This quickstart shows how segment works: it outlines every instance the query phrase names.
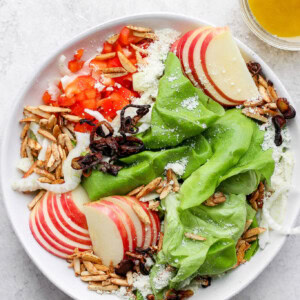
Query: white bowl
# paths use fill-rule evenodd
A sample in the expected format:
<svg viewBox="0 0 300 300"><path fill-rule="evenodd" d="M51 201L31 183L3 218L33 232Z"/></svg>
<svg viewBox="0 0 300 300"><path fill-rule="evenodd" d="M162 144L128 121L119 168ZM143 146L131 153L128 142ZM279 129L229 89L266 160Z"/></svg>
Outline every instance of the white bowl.
<svg viewBox="0 0 300 300"><path fill-rule="evenodd" d="M117 296L101 295L87 290L87 285L74 276L73 271L67 267L67 262L48 253L34 240L29 228L29 212L27 206L32 197L12 190L11 185L12 181L20 176L15 166L19 156L21 126L17 122L22 118L23 105L39 105L42 94L47 87L47 80L59 76L57 64L58 57L63 54L70 58L79 47L87 49L86 55L92 54L102 43L108 35L117 32L126 24L135 24L159 29L169 27L184 32L208 23L198 19L170 13L150 13L126 17L110 21L89 30L79 35L54 53L37 71L25 89L20 93L12 112L3 139L1 161L1 182L6 209L14 229L25 250L35 264L50 281L71 297L75 299L113 299L117 299ZM271 242L264 251L260 251L253 257L251 261L241 266L235 270L218 279L213 281L212 286L206 289L202 289L193 297L209 300L227 299L238 293L260 274L271 261L281 248L286 238L281 235L271 232ZM252 51L242 43L237 41L240 48L245 57L260 63L267 77L272 80L280 95L287 98L293 103L289 95L280 81L268 66ZM294 224L300 208L300 202L294 200L288 203L286 222L288 228ZM298 117L288 124L292 138L292 149L299 149L299 127L297 123ZM300 176L299 158L295 155L295 167L293 179L294 187Z"/></svg>

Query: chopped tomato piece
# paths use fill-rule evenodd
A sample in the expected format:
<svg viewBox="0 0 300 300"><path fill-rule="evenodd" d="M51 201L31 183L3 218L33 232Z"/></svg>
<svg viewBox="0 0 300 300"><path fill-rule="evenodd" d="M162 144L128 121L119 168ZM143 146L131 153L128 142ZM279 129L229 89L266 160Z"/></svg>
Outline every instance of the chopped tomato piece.
<svg viewBox="0 0 300 300"><path fill-rule="evenodd" d="M94 88L92 89L85 90L85 94L87 99L95 99L97 95L97 92Z"/></svg>
<svg viewBox="0 0 300 300"><path fill-rule="evenodd" d="M69 98L68 98L65 96L61 96L58 98L58 102L59 106L67 107L71 106L76 103L76 99L75 97Z"/></svg>
<svg viewBox="0 0 300 300"><path fill-rule="evenodd" d="M109 59L107 62L107 67L111 68L114 67L122 67L121 63L120 62L118 57L114 57L116 58Z"/></svg>
<svg viewBox="0 0 300 300"><path fill-rule="evenodd" d="M77 101L81 101L86 100L86 95L84 91L82 92L81 92L78 94L76 96Z"/></svg>
<svg viewBox="0 0 300 300"><path fill-rule="evenodd" d="M77 103L75 104L71 107L71 114L72 114L82 117L84 116L84 110L83 106Z"/></svg>
<svg viewBox="0 0 300 300"><path fill-rule="evenodd" d="M84 52L84 49L79 49L75 52L74 57L74 59L79 60L80 60Z"/></svg>
<svg viewBox="0 0 300 300"><path fill-rule="evenodd" d="M103 49L101 53L103 54L113 52L113 45L107 42L104 42L103 47Z"/></svg>
<svg viewBox="0 0 300 300"><path fill-rule="evenodd" d="M90 61L90 65L89 66L95 70L98 71L96 70L101 70L107 67L107 63L108 62L104 61L94 59Z"/></svg>
<svg viewBox="0 0 300 300"><path fill-rule="evenodd" d="M115 78L115 81L124 87L128 89L132 89L132 74L130 73L126 75L121 77Z"/></svg>
<svg viewBox="0 0 300 300"><path fill-rule="evenodd" d="M117 93L123 98L127 100L132 100L132 98L136 97L139 95L135 92L131 91L128 89L124 87L122 87L115 93Z"/></svg>
<svg viewBox="0 0 300 300"><path fill-rule="evenodd" d="M125 46L126 45L130 45L128 44L132 43L134 44L139 42L145 38L143 38L137 37L133 35L133 31L126 27L123 27L123 28L120 33L118 40L121 44Z"/></svg>
<svg viewBox="0 0 300 300"><path fill-rule="evenodd" d="M47 90L46 90L43 95L42 98L45 104L47 105L53 102L51 98L51 96Z"/></svg>
<svg viewBox="0 0 300 300"><path fill-rule="evenodd" d="M96 81L92 76L88 75L82 75L84 76L79 76L73 81L66 86L65 93L68 98L70 98L74 96L87 89L94 88Z"/></svg>
<svg viewBox="0 0 300 300"><path fill-rule="evenodd" d="M79 61L74 59L74 60L69 61L68 63L68 67L71 72L75 73L79 71L81 69L82 69L84 62L85 61Z"/></svg>
<svg viewBox="0 0 300 300"><path fill-rule="evenodd" d="M115 42L113 46L113 50L114 52L118 52L118 51L123 53L123 49L120 43L118 42L119 41Z"/></svg>
<svg viewBox="0 0 300 300"><path fill-rule="evenodd" d="M74 128L75 131L84 133L87 132L91 132L93 128L93 126L90 126L90 125L86 123L80 124L81 123L76 123L75 127Z"/></svg>
<svg viewBox="0 0 300 300"><path fill-rule="evenodd" d="M62 83L63 82L59 81L58 85L57 85L59 89L63 92L63 88Z"/></svg>
<svg viewBox="0 0 300 300"><path fill-rule="evenodd" d="M89 100L85 100L81 102L81 104L84 109L88 109L95 110L97 108L97 104L95 99L87 99Z"/></svg>

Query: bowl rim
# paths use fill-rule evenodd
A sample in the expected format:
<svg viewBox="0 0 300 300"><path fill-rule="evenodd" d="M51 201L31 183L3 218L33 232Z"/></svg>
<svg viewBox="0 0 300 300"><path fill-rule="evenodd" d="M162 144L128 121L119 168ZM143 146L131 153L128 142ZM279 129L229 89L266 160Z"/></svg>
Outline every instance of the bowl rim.
<svg viewBox="0 0 300 300"><path fill-rule="evenodd" d="M264 29L258 22L252 12L249 6L248 0L239 0L242 16L244 21L250 30L260 39L264 42L272 46L283 50L294 51L299 51L300 49L300 41L291 39L290 40L282 38L276 37L278 36L273 35Z"/></svg>
<svg viewBox="0 0 300 300"><path fill-rule="evenodd" d="M13 113L22 101L25 95L32 87L35 81L51 61L69 47L86 37L111 26L127 21L129 22L137 18L144 17L146 22L149 19L166 17L175 21L180 19L182 21L192 21L199 24L214 25L211 23L199 18L187 16L183 14L168 12L148 12L146 13L140 13L112 19L92 27L80 33L63 44L54 51L41 63L34 70L29 76L30 80L26 83L23 84L23 86L17 94L12 110ZM39 270L47 279L64 293L74 299L81 299L65 288L63 282L54 281L56 280L48 275L41 261L33 256L29 248L23 239L22 235L18 232L16 224L13 222L13 218L10 210L8 206L8 202L5 191L4 184L5 171L3 167L5 159L3 154L6 149L6 142L9 138L10 124L14 122L12 112L4 129L0 154L1 154L0 160L1 164L0 171L0 189L3 196L3 200L6 211L13 229L24 250ZM228 299L239 293L241 291L260 275L263 270L265 269L278 253L281 249L286 240L287 236L282 236L282 238L277 246L276 251L266 258L263 265L258 266L255 273L251 274L246 282L236 287L235 291L228 297L222 299ZM238 44L239 48L254 57L263 62L263 63L267 69L267 73L276 78L277 85L285 94L289 96L287 91L277 76L264 61L258 55L239 40L235 38ZM296 221L296 216L295 218L290 226L294 225ZM298 213L300 208L299 206Z"/></svg>

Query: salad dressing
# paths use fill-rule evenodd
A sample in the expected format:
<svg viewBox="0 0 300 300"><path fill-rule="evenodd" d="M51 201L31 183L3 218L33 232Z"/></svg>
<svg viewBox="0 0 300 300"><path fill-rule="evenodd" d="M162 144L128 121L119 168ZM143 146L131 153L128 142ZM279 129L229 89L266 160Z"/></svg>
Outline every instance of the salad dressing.
<svg viewBox="0 0 300 300"><path fill-rule="evenodd" d="M298 0L248 0L249 5L250 9L256 20L264 29L273 35L284 38L294 38L300 36L300 1Z"/></svg>

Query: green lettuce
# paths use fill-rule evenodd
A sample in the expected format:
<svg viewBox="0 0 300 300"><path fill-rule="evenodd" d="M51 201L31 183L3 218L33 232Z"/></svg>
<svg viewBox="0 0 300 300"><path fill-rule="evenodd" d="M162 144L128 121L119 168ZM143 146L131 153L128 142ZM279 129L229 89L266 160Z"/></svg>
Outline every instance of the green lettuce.
<svg viewBox="0 0 300 300"><path fill-rule="evenodd" d="M151 119L151 128L145 133L139 135L148 149L156 149L176 146L186 139L198 135L215 122L218 118L224 114L224 109L217 103L208 97L199 89L193 86L189 79L183 75L180 61L173 53L169 53L165 65L165 73L159 82L159 89L157 98L153 107Z"/></svg>
<svg viewBox="0 0 300 300"><path fill-rule="evenodd" d="M121 159L119 162L123 164L124 168L120 170L117 176L115 176L95 170L93 170L91 175L87 178L83 179L82 184L91 200L97 200L102 197L113 195L122 195L126 194L142 184L146 184L155 178L163 174L167 164L183 159L187 162L184 173L181 177L184 179L188 177L197 169L208 160L212 153L211 147L203 136L200 135L189 139L176 148L158 151L146 151Z"/></svg>

